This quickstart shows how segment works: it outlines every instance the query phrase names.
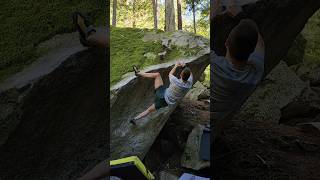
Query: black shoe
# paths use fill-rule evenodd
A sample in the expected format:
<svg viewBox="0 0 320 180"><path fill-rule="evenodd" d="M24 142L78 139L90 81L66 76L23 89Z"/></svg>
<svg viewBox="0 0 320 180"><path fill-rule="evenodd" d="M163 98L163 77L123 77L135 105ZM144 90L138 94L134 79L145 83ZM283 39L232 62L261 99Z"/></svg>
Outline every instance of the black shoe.
<svg viewBox="0 0 320 180"><path fill-rule="evenodd" d="M133 120L130 120L130 122L132 125L136 125L135 119L131 119Z"/></svg>
<svg viewBox="0 0 320 180"><path fill-rule="evenodd" d="M87 40L88 35L93 32L97 32L96 31L90 24L91 24L84 15L79 12L74 12L72 15L72 17L74 25L79 33L80 37L80 41L83 46L88 47L90 46ZM84 21L85 27L86 25L86 30L82 30L79 25L78 22L78 18L82 18Z"/></svg>
<svg viewBox="0 0 320 180"><path fill-rule="evenodd" d="M137 66L134 65L132 66L136 76L140 76L138 73L141 71L139 70L138 70Z"/></svg>

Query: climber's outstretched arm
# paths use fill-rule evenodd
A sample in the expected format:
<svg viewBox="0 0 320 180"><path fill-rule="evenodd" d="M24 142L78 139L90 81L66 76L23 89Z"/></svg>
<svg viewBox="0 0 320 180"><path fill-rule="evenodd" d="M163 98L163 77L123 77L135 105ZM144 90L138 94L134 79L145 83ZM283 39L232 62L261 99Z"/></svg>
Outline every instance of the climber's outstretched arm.
<svg viewBox="0 0 320 180"><path fill-rule="evenodd" d="M258 39L256 47L254 51L255 53L259 53L264 54L265 52L265 45L264 40L260 33L258 35Z"/></svg>

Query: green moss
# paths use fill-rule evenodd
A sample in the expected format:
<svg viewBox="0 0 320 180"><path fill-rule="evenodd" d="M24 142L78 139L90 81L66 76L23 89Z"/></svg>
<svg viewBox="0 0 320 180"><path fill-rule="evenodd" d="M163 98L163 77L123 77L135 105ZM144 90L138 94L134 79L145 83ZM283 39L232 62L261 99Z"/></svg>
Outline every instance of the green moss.
<svg viewBox="0 0 320 180"><path fill-rule="evenodd" d="M105 24L105 13L106 11L105 2L101 0L96 1L88 0L75 1L73 0L37 1L33 0L14 0L10 1L2 1L0 8L0 21L1 19L0 27L0 32L1 36L0 45L1 49L0 54L1 59L0 64L0 80L3 79L9 75L18 71L38 58L39 56L36 51L37 44L49 39L55 35L61 33L72 32L74 30L71 18L71 13L75 11L79 11L84 13L91 17L94 21L95 25L100 25Z"/></svg>
<svg viewBox="0 0 320 180"><path fill-rule="evenodd" d="M111 71L110 82L112 86L123 78L122 77L125 73L132 72L132 65L136 65L142 68L152 65L167 62L179 58L188 56L193 55L199 51L198 47L193 50L182 48L172 47L172 50L167 53L163 60L160 60L159 55L154 59L149 59L143 55L147 53L152 53L156 55L164 50L160 42L145 42L142 40L146 33L153 31L148 29L119 28L112 27L111 30L110 48L111 56ZM158 31L159 34L163 32Z"/></svg>
<svg viewBox="0 0 320 180"><path fill-rule="evenodd" d="M302 32L302 34L307 41L305 50L305 54L310 57L318 58L319 60L320 54L320 14L320 10L318 10L309 20L304 29Z"/></svg>
<svg viewBox="0 0 320 180"><path fill-rule="evenodd" d="M208 65L205 70L204 72L205 76L204 82L203 83L206 87L210 87L210 65Z"/></svg>
<svg viewBox="0 0 320 180"><path fill-rule="evenodd" d="M309 20L302 32L299 35L294 42L286 57L286 62L290 65L297 64L303 61L308 63L312 62L320 65L320 29L320 10L318 10Z"/></svg>

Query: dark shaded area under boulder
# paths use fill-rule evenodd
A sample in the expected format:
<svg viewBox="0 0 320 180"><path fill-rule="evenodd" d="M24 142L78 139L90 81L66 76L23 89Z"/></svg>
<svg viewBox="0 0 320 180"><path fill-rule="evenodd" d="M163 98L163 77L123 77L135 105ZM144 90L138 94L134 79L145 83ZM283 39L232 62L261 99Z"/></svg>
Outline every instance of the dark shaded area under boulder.
<svg viewBox="0 0 320 180"><path fill-rule="evenodd" d="M106 57L107 55L105 50L98 50L88 49L74 54L69 57L57 68L52 72L36 80L31 82L26 86L20 89L11 89L0 93L0 104L6 104L10 102L14 104L11 114L1 119L4 122L11 122L15 123L8 132L8 139L4 141L0 148L0 175L2 180L25 179L73 179L80 176L85 171L92 167L102 160L107 158L109 148L108 147L107 116L106 111L107 107L106 100L106 84L107 76L106 72L107 64Z"/></svg>

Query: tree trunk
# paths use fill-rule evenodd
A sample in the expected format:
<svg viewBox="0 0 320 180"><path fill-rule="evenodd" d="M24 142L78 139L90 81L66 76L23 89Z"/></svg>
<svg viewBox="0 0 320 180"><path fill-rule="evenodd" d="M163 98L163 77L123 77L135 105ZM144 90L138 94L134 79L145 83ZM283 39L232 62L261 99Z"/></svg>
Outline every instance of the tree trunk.
<svg viewBox="0 0 320 180"><path fill-rule="evenodd" d="M158 0L152 0L153 6L153 12L154 24L154 28L155 30L158 29L158 21L157 12L157 8Z"/></svg>
<svg viewBox="0 0 320 180"><path fill-rule="evenodd" d="M113 0L113 15L112 22L112 26L116 27L116 18L117 10L116 12L117 6L117 0Z"/></svg>
<svg viewBox="0 0 320 180"><path fill-rule="evenodd" d="M196 17L195 12L195 0L193 0L192 3L193 17L193 24L194 32L196 35L196 22L195 15Z"/></svg>
<svg viewBox="0 0 320 180"><path fill-rule="evenodd" d="M132 11L133 9L133 14L132 19L133 17L132 22L132 27L135 28L136 27L135 14L135 2L137 1L133 0L133 5L132 3L133 8Z"/></svg>
<svg viewBox="0 0 320 180"><path fill-rule="evenodd" d="M165 31L175 31L175 17L174 4L173 0L165 0Z"/></svg>
<svg viewBox="0 0 320 180"><path fill-rule="evenodd" d="M178 23L178 30L182 30L182 21L181 6L181 0L177 0L177 9Z"/></svg>

